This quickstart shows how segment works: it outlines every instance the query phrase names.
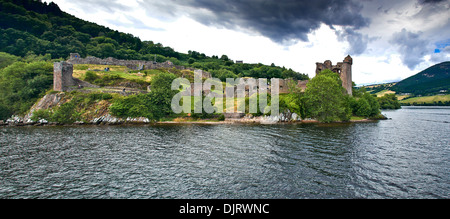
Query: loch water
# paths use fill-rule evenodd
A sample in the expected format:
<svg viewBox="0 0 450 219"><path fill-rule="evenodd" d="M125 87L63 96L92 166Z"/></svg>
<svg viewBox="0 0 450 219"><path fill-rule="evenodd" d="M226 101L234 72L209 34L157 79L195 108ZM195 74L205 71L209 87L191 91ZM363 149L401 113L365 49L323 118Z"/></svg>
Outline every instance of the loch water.
<svg viewBox="0 0 450 219"><path fill-rule="evenodd" d="M308 199L323 198L330 199L377 198L388 199L395 198L450 199L450 107L405 107L400 110L382 111L390 120L366 123L327 124L289 124L269 125L231 124L209 125L186 124L182 125L166 124L142 126L90 126L68 127L0 127L0 198L7 199L111 199L217 199Z"/></svg>

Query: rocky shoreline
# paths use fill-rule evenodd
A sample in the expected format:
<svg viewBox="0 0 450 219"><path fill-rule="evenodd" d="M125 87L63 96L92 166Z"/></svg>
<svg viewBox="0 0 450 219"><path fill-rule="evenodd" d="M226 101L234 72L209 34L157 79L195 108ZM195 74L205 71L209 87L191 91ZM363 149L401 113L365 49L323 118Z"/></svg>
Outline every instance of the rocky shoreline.
<svg viewBox="0 0 450 219"><path fill-rule="evenodd" d="M155 122L143 117L139 118L129 118L125 119L117 118L108 114L108 115L96 118L89 122L78 121L72 124L61 124L53 122L49 122L45 120L33 121L29 119L25 121L23 118L15 116L5 121L0 120L0 127L9 127L14 126L18 127L25 126L80 126L91 125L95 126L102 125L109 126L132 125L140 125L163 124L200 124L207 125L230 124L312 124L310 123L319 124L321 123L319 121L310 119L302 120L295 115L288 117L282 114L281 116L268 116L254 117L250 115L242 118L231 118L224 121L201 120L193 121L173 121ZM355 123L376 122L379 120L362 119L364 120L354 120L347 122L334 122L337 123Z"/></svg>

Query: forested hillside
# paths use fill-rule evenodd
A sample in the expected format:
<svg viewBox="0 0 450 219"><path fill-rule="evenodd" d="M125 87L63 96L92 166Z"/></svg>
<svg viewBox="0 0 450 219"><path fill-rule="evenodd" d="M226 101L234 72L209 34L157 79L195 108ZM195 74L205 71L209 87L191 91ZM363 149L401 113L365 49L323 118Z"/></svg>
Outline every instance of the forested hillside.
<svg viewBox="0 0 450 219"><path fill-rule="evenodd" d="M152 60L156 57L158 62L169 60L175 64L197 68L211 72L217 78L234 77L284 78L292 78L301 80L308 79L308 76L283 67L278 67L273 64L269 66L261 64L236 64L225 55L209 57L202 53L195 51L190 51L186 54L177 52L173 49L151 41L144 41L130 34L122 33L94 23L82 20L62 11L55 3L45 3L33 0L0 0L0 51L22 57L32 54L44 56L54 59L67 58L70 53L79 53L82 57L95 56L101 58L113 57L119 59Z"/></svg>
<svg viewBox="0 0 450 219"><path fill-rule="evenodd" d="M416 95L425 95L438 94L442 91L446 90L446 91L450 90L450 62L444 62L433 66L417 74L398 83L390 89L399 93L410 93Z"/></svg>

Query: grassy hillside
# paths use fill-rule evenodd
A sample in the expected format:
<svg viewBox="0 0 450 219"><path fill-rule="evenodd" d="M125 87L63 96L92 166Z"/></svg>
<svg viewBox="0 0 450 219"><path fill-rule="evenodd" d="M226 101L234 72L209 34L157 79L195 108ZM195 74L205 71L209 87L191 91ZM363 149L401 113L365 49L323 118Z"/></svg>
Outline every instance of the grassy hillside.
<svg viewBox="0 0 450 219"><path fill-rule="evenodd" d="M373 85L364 87L367 91L379 97L381 97L387 94L396 94L396 96L402 105L449 105L450 103L449 95L446 95L450 89L450 62L444 62L433 66L415 75L397 83L393 83Z"/></svg>
<svg viewBox="0 0 450 219"><path fill-rule="evenodd" d="M390 89L399 93L410 93L416 95L427 95L438 94L442 90L450 90L450 62L444 62L433 66L417 74L398 83Z"/></svg>
<svg viewBox="0 0 450 219"><path fill-rule="evenodd" d="M438 95L434 96L430 96L416 97L407 99L400 101L402 105L450 105L450 95Z"/></svg>

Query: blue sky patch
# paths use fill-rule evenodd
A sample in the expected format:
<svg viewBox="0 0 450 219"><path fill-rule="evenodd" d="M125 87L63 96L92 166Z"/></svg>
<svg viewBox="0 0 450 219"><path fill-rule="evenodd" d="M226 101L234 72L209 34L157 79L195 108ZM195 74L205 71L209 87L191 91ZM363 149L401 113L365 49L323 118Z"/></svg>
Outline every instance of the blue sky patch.
<svg viewBox="0 0 450 219"><path fill-rule="evenodd" d="M435 53L440 53L442 49L447 48L445 47L450 46L450 39L445 40L441 41L435 43L436 47L434 54Z"/></svg>

